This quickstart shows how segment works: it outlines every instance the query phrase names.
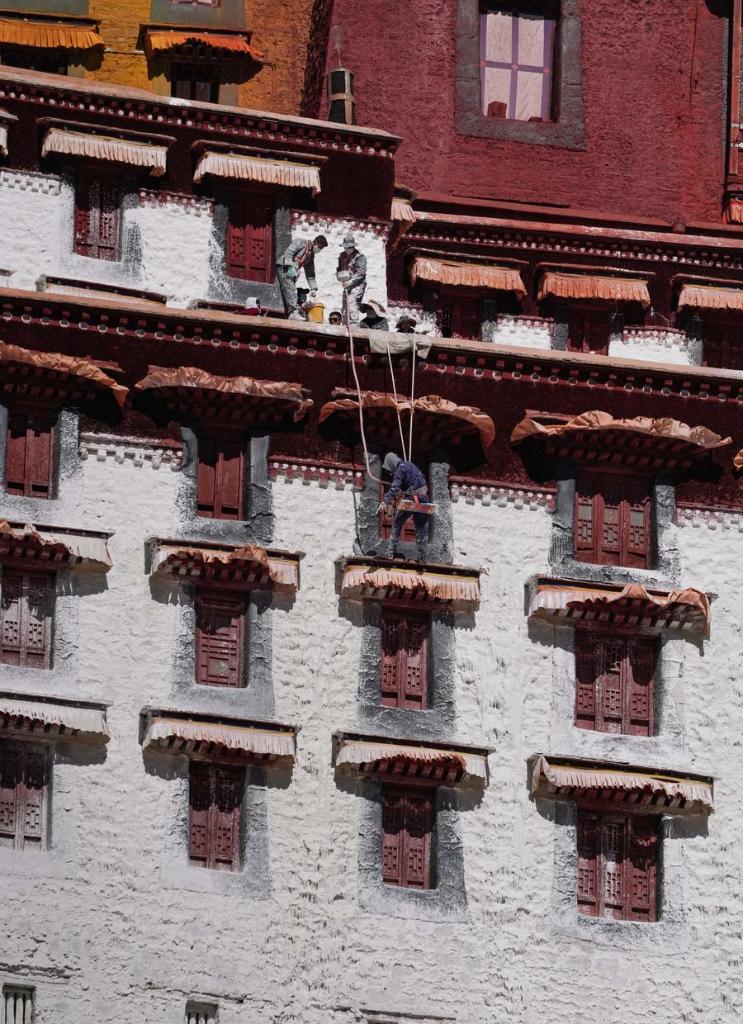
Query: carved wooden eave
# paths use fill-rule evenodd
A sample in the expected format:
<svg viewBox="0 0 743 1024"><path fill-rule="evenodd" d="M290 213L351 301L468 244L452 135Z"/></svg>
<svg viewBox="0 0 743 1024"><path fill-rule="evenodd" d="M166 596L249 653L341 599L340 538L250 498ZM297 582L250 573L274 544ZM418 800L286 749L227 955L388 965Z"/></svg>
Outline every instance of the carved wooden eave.
<svg viewBox="0 0 743 1024"><path fill-rule="evenodd" d="M157 538L150 538L147 542L150 570L153 576L170 577L180 581L231 586L243 589L256 588L297 592L300 582L300 563L303 553L264 548L250 544L239 546L207 542Z"/></svg>
<svg viewBox="0 0 743 1024"><path fill-rule="evenodd" d="M527 582L528 614L530 618L541 619L554 624L567 623L585 628L631 629L637 631L657 633L666 629L705 638L709 636L710 614L709 598L704 592L691 588L668 591L646 588L639 584L626 585L586 582L550 577L535 577Z"/></svg>
<svg viewBox="0 0 743 1024"><path fill-rule="evenodd" d="M8 104L17 101L29 103L60 116L60 112L76 120L79 111L87 119L100 115L131 128L138 124L150 129L154 123L161 130L184 129L191 136L194 131L204 135L238 139L242 145L256 142L280 150L287 144L295 148L368 157L391 157L399 145L399 138L381 130L228 106L160 96L141 88L111 84L106 82L64 77L46 73L3 66L0 70L0 99Z"/></svg>
<svg viewBox="0 0 743 1024"><path fill-rule="evenodd" d="M333 765L340 771L355 773L387 782L401 782L428 785L453 785L471 782L487 787L489 779L488 758L492 748L459 744L376 736L349 732L336 732L333 736Z"/></svg>
<svg viewBox="0 0 743 1024"><path fill-rule="evenodd" d="M480 599L480 569L432 563L413 564L399 560L355 556L338 560L337 565L341 573L341 597L354 600L365 599L401 602L415 606L448 606L458 609L477 609Z"/></svg>
<svg viewBox="0 0 743 1024"><path fill-rule="evenodd" d="M74 567L107 571L112 564L107 542L113 534L104 532L13 522L0 519L0 562L15 562L32 563L36 569L45 568Z"/></svg>
<svg viewBox="0 0 743 1024"><path fill-rule="evenodd" d="M84 402L91 401L103 393L110 396L119 408L123 406L129 390L115 381L89 360L70 356L56 352L40 352L0 341L0 391L5 394L59 406L65 402Z"/></svg>
<svg viewBox="0 0 743 1024"><path fill-rule="evenodd" d="M709 776L662 770L623 763L554 755L535 754L531 760L531 791L534 796L547 799L580 800L605 804L607 809L620 808L663 814L705 814L714 811L713 779Z"/></svg>
<svg viewBox="0 0 743 1024"><path fill-rule="evenodd" d="M172 709L143 708L140 714L140 741L144 750L157 749L166 752L211 761L236 760L243 763L264 764L291 764L295 761L297 727L284 724Z"/></svg>
<svg viewBox="0 0 743 1024"><path fill-rule="evenodd" d="M22 733L36 739L83 737L107 740L109 735L106 719L107 704L103 703L4 691L0 695L0 733Z"/></svg>
<svg viewBox="0 0 743 1024"><path fill-rule="evenodd" d="M345 328L279 319L256 317L218 310L193 309L173 310L156 303L124 296L119 299L69 295L3 288L0 294L0 313L5 321L42 338L45 330L63 328L70 337L82 338L84 333L93 331L105 338L173 344L188 362L185 346L229 350L254 357L264 376L270 368L272 356L317 359L346 366L349 358L349 344ZM653 399L670 397L726 403L743 400L743 372L709 367L688 367L584 353L540 350L524 347L500 346L494 343L429 337L431 351L417 363L417 390L446 390L447 384L438 378L450 375L483 384L489 393L494 382L559 385L587 391L596 392L626 396L633 393ZM356 360L360 369L380 358L371 353L367 331L357 331L355 345ZM302 366L297 367L297 380L302 378ZM473 397L478 401L478 388L472 387Z"/></svg>

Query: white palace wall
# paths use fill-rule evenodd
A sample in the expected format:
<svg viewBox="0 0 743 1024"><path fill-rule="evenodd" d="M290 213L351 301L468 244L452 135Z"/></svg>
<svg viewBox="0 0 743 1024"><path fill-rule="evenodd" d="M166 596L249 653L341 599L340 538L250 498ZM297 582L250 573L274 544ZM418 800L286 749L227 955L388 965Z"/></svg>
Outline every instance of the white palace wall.
<svg viewBox="0 0 743 1024"><path fill-rule="evenodd" d="M363 797L354 783L336 779L331 763L331 734L356 727L362 628L360 610L343 607L336 590L335 559L353 553L355 492L351 487L273 480L274 546L305 552L296 600L272 608L270 658L276 720L301 726L294 772L267 777L256 789L254 812L262 824L258 877L247 881L185 865L186 762L181 758L143 756L138 736L139 712L146 705L214 710L221 706L219 693L187 694L173 685L184 595L152 585L145 571L145 538L188 534L176 511L182 470L143 445L82 439L83 526L115 532L110 544L113 564L102 587L79 594L79 665L72 677L50 672L49 692L107 701L110 742L89 756L59 745L53 780L51 850L0 857L4 934L0 947L0 979L37 986L37 1024L130 1024L131 1020L182 1024L187 998L218 1002L221 1024L365 1024L369 1021L543 1024L624 1024L635 1016L659 1024L733 1024L743 1009L739 838L741 757L740 614L735 599L743 542L739 526L686 522L678 530L684 584L714 590L711 639L700 645L681 641L683 728L672 765L716 774L716 806L708 831L674 824L665 841L663 906L661 922L647 925L580 919L574 905L574 825L567 814L538 807L529 797L526 760L534 752L580 753L581 738L560 719L556 688L569 660L563 637L528 627L523 586L529 576L548 571L551 519L546 499L502 492L487 504L460 494L453 505L454 561L485 569L480 610L456 623L456 736L464 742L491 746L489 789L460 795L457 834L464 855L465 913L442 921L383 911L362 900L361 843Z"/></svg>

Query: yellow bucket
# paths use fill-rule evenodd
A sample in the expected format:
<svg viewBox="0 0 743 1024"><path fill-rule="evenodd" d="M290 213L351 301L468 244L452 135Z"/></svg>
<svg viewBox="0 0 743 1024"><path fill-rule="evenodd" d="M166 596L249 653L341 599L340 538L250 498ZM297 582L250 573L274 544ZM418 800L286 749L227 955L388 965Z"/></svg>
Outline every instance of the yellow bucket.
<svg viewBox="0 0 743 1024"><path fill-rule="evenodd" d="M307 319L311 322L320 323L324 322L324 313L325 307L323 303L314 303L306 306Z"/></svg>

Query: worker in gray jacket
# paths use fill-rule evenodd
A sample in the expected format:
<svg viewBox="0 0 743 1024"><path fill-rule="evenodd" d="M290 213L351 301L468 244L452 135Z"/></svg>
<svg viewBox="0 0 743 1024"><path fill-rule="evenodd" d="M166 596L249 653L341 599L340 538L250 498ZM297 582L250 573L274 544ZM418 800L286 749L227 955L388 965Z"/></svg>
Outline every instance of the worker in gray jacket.
<svg viewBox="0 0 743 1024"><path fill-rule="evenodd" d="M356 247L356 242L353 235L346 235L343 240L343 250L339 257L337 271L337 279L343 286L343 301L342 310L344 323L349 313L351 323L358 323L360 316L359 308L366 288L367 264L367 259Z"/></svg>
<svg viewBox="0 0 743 1024"><path fill-rule="evenodd" d="M317 287L314 260L315 254L328 246L327 239L322 235L318 235L313 239L294 239L279 258L276 265L276 273L286 316L291 319L306 319L299 305L297 293L297 282L301 272L304 271L312 297L316 293Z"/></svg>

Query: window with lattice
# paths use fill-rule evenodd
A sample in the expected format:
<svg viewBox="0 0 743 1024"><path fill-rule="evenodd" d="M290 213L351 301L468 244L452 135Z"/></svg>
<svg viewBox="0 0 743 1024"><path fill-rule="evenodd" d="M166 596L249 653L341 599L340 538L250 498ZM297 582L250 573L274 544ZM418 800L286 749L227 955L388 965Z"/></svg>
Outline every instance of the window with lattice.
<svg viewBox="0 0 743 1024"><path fill-rule="evenodd" d="M712 367L736 370L743 370L743 323L734 321L705 320L703 331L703 347L704 365Z"/></svg>
<svg viewBox="0 0 743 1024"><path fill-rule="evenodd" d="M201 62L173 64L170 72L171 96L183 99L215 103L219 103L220 75L219 65L214 62Z"/></svg>
<svg viewBox="0 0 743 1024"><path fill-rule="evenodd" d="M458 288L454 289L448 289L442 288L439 292L438 319L441 336L446 338L465 339L480 339L482 332L482 302L480 296Z"/></svg>
<svg viewBox="0 0 743 1024"><path fill-rule="evenodd" d="M554 53L556 30L555 3L534 1L526 3L488 3L483 6L480 17L480 79L482 112L484 116L519 121L550 121L553 116L553 101Z"/></svg>
<svg viewBox="0 0 743 1024"><path fill-rule="evenodd" d="M385 884L406 888L424 890L432 888L432 838L434 819L434 790L415 786L408 787L383 785L382 790L383 880Z"/></svg>
<svg viewBox="0 0 743 1024"><path fill-rule="evenodd" d="M574 552L577 560L593 563L641 568L650 568L652 558L651 529L651 478L640 475L631 476L619 473L579 472L576 483L574 527Z"/></svg>
<svg viewBox="0 0 743 1024"><path fill-rule="evenodd" d="M657 659L658 641L653 638L611 635L580 629L575 634L576 685L575 723L579 728L607 732L647 736L654 735L654 681Z"/></svg>
<svg viewBox="0 0 743 1024"><path fill-rule="evenodd" d="M49 776L49 752L47 748L26 742L14 742L0 741L0 846L17 850L30 851L43 850L47 844L46 810Z"/></svg>
<svg viewBox="0 0 743 1024"><path fill-rule="evenodd" d="M3 1006L3 1015L2 1020L3 1024L34 1024L35 1016L35 989L28 986L4 985L2 990Z"/></svg>
<svg viewBox="0 0 743 1024"><path fill-rule="evenodd" d="M577 901L579 913L589 916L629 921L652 922L657 919L657 901L656 884L660 847L660 821L657 815L631 815L589 810L579 808L577 824Z"/></svg>
<svg viewBox="0 0 743 1024"><path fill-rule="evenodd" d="M189 1000L186 1006L185 1024L217 1024L218 1020L218 1009L217 1004L195 1000Z"/></svg>
<svg viewBox="0 0 743 1024"><path fill-rule="evenodd" d="M55 597L55 576L51 573L19 570L5 566L0 577L0 663L28 668L47 669L51 667L52 626Z"/></svg>
<svg viewBox="0 0 743 1024"><path fill-rule="evenodd" d="M213 764L193 761L190 765L189 794L189 860L192 865L216 870L238 871L240 866L240 838L241 810L245 785L245 769L237 766Z"/></svg>
<svg viewBox="0 0 743 1024"><path fill-rule="evenodd" d="M382 638L381 669L381 701L384 706L420 710L428 708L428 671L431 617L429 612L383 607L381 621Z"/></svg>
<svg viewBox="0 0 743 1024"><path fill-rule="evenodd" d="M202 685L234 687L244 686L244 641L246 630L247 595L222 590L218 591L198 588L195 599L196 621L196 682Z"/></svg>
<svg viewBox="0 0 743 1024"><path fill-rule="evenodd" d="M229 218L227 228L227 246L226 263L228 275L235 278L269 284L274 278L273 233L273 199L270 194L241 192L234 195L229 206Z"/></svg>
<svg viewBox="0 0 743 1024"><path fill-rule="evenodd" d="M607 355L614 312L604 305L593 305L586 303L576 303L569 311L568 325L569 329L569 349L573 351L590 352L596 354Z"/></svg>
<svg viewBox="0 0 743 1024"><path fill-rule="evenodd" d="M228 428L204 429L199 432L197 444L197 515L201 517L236 520L245 519L245 437L243 431L233 431Z"/></svg>
<svg viewBox="0 0 743 1024"><path fill-rule="evenodd" d="M73 251L79 255L106 261L118 261L121 257L121 211L123 194L119 172L98 168L81 167L76 173Z"/></svg>
<svg viewBox="0 0 743 1024"><path fill-rule="evenodd" d="M48 499L53 496L55 461L55 437L58 411L43 406L12 406L8 412L5 459L5 490L10 494L21 496Z"/></svg>

